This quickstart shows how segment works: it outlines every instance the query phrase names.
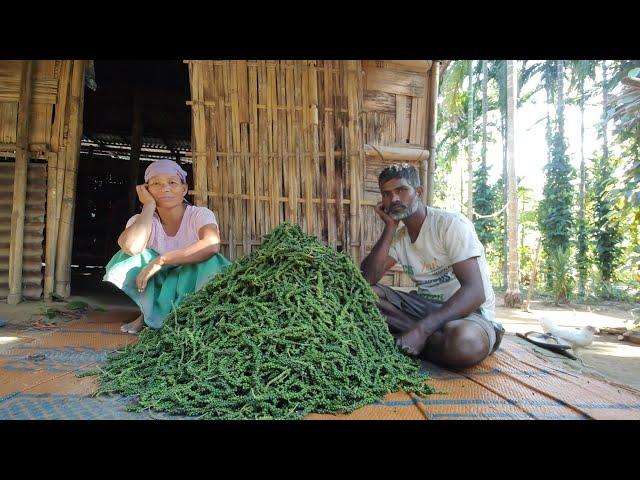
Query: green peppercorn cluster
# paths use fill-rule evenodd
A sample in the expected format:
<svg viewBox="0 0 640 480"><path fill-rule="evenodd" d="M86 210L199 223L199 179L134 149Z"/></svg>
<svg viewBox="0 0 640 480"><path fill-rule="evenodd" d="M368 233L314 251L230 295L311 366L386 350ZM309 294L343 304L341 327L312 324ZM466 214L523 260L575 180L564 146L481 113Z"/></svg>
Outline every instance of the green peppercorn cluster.
<svg viewBox="0 0 640 480"><path fill-rule="evenodd" d="M420 371L419 363L398 351L384 319L375 305L376 297L349 256L322 245L316 238L305 235L298 225L286 223L274 229L256 251L233 264L173 309L161 331L145 329L136 343L112 355L101 369L99 393L117 393L138 398L130 410L152 410L211 419L298 419L310 413L347 413L381 399L387 393L402 390L423 395L435 392L426 382L428 374Z"/></svg>

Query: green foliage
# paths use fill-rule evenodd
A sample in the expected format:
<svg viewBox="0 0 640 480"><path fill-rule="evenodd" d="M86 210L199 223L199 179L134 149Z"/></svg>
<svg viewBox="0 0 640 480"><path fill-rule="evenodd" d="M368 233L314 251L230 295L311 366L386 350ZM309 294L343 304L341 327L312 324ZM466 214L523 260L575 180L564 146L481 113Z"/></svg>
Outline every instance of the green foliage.
<svg viewBox="0 0 640 480"><path fill-rule="evenodd" d="M132 405L134 410L150 409L213 419L298 419L310 413L348 412L381 399L387 393L400 390L426 395L435 391L425 382L429 375L420 371L420 363L399 352L385 320L376 306L377 297L363 277L350 256L323 245L315 238L305 235L298 225L283 223L269 234L260 248L230 266L172 310L161 331L147 329L123 354L112 356L102 370L99 392L136 395L139 403Z"/></svg>
<svg viewBox="0 0 640 480"><path fill-rule="evenodd" d="M552 284L552 292L557 303L563 303L568 301L573 291L575 283L572 273L572 257L570 248L557 247L548 258L548 265L551 272Z"/></svg>
<svg viewBox="0 0 640 480"><path fill-rule="evenodd" d="M594 163L594 187L592 192L594 205L593 234L593 239L595 246L595 257L603 282L607 283L613 279L615 270L620 261L621 247L620 249L621 236L618 213L615 209L612 189L614 182L612 174L615 168L615 160L611 157L607 157L603 155L596 159Z"/></svg>
<svg viewBox="0 0 640 480"><path fill-rule="evenodd" d="M473 210L480 215L490 215L501 209L497 206L501 203L501 196L497 195L496 189L488 185L489 168L485 165L481 165L474 173ZM499 239L500 231L500 216L489 217L491 218L474 217L473 222L480 241L486 246L492 244Z"/></svg>
<svg viewBox="0 0 640 480"><path fill-rule="evenodd" d="M83 301L71 301L73 302L69 302L66 304L66 308L73 311L84 310L89 308L89 304Z"/></svg>
<svg viewBox="0 0 640 480"><path fill-rule="evenodd" d="M543 240L543 249L547 258L560 247L564 251L569 248L574 222L572 208L574 204L574 188L571 182L576 176L574 168L572 167L566 154L566 144L560 133L556 131L551 149L551 161L545 167L545 185L543 191L544 199L539 203L538 216L539 225Z"/></svg>

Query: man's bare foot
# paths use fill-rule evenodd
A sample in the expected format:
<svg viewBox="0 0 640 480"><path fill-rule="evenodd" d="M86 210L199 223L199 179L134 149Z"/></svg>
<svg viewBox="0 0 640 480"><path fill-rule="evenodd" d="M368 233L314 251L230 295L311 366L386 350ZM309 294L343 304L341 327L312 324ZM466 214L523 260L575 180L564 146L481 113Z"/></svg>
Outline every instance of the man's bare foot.
<svg viewBox="0 0 640 480"><path fill-rule="evenodd" d="M132 322L125 324L121 326L121 332L126 333L135 334L141 331L145 325L144 320L143 313Z"/></svg>

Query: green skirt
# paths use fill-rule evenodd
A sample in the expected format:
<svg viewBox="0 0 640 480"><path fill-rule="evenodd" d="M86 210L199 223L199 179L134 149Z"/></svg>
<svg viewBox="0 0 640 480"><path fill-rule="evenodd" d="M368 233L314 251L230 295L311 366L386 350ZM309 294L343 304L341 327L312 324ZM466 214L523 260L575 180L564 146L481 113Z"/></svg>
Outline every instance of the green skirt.
<svg viewBox="0 0 640 480"><path fill-rule="evenodd" d="M106 267L106 273L102 280L112 283L126 294L138 305L144 316L145 324L153 328L162 328L165 317L172 311L174 305L180 304L186 296L198 290L218 273L224 270L231 262L219 253L207 260L199 263L174 266L166 265L149 280L144 291L140 293L136 286L136 278L140 271L150 262L160 255L153 250L147 248L138 255L130 256L121 250L115 254Z"/></svg>

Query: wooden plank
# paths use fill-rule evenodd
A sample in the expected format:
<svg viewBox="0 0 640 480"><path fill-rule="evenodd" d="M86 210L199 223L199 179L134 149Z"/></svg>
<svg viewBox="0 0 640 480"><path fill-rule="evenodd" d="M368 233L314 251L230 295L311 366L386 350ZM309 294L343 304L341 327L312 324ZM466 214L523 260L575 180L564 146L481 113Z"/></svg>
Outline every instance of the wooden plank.
<svg viewBox="0 0 640 480"><path fill-rule="evenodd" d="M407 115L408 103L409 97L402 95L396 95L396 142L402 143L406 143L406 140L408 140L409 128L409 124L407 121Z"/></svg>
<svg viewBox="0 0 640 480"><path fill-rule="evenodd" d="M426 75L431 67L432 63L432 60L384 60L385 64L385 68L395 70L403 71L407 71L419 73Z"/></svg>
<svg viewBox="0 0 640 480"><path fill-rule="evenodd" d="M420 97L424 96L426 88L426 77L417 73L391 70L372 67L365 68L365 76L366 80L365 87L366 90L377 90L398 95L402 95L414 97Z"/></svg>
<svg viewBox="0 0 640 480"><path fill-rule="evenodd" d="M394 113L396 112L396 95L375 90L365 90L363 93L363 111L368 112L377 111L381 112Z"/></svg>
<svg viewBox="0 0 640 480"><path fill-rule="evenodd" d="M20 83L20 89L17 125L17 145L14 174L9 261L9 292L7 298L7 304L14 305L22 301L22 278L24 235L24 228L26 205L27 171L29 159L28 154L29 126L31 102L33 62L25 59L22 64Z"/></svg>
<svg viewBox="0 0 640 480"><path fill-rule="evenodd" d="M418 98L420 97L412 97L411 118L409 138L411 144L426 147L424 143L426 134L427 106L427 97Z"/></svg>

